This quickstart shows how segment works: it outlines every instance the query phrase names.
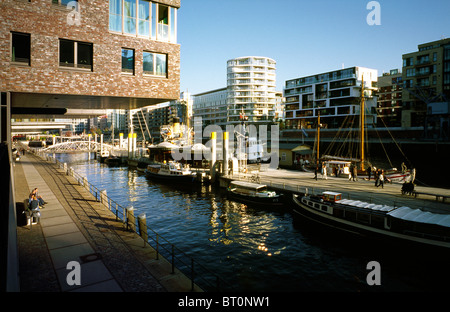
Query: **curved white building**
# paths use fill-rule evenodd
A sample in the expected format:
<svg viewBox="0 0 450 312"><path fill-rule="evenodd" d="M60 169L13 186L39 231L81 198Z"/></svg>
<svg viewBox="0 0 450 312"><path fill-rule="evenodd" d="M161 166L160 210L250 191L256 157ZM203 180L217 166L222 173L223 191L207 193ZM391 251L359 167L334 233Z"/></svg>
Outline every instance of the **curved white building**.
<svg viewBox="0 0 450 312"><path fill-rule="evenodd" d="M227 122L230 124L236 124L241 122L240 117L242 114L247 117L249 123L258 124L263 124L273 122L275 117L276 95L276 63L272 58L253 56L241 57L227 61Z"/></svg>

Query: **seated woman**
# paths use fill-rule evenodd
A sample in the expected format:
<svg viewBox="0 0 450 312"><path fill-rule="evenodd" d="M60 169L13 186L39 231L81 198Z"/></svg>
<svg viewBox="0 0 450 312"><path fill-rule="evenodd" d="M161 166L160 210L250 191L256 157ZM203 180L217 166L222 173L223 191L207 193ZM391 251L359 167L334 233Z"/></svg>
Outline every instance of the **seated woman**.
<svg viewBox="0 0 450 312"><path fill-rule="evenodd" d="M29 200L31 203L31 199L32 195L35 195L37 200L38 200L40 206L42 206L46 203L41 196L38 195L38 188L34 188L30 194Z"/></svg>

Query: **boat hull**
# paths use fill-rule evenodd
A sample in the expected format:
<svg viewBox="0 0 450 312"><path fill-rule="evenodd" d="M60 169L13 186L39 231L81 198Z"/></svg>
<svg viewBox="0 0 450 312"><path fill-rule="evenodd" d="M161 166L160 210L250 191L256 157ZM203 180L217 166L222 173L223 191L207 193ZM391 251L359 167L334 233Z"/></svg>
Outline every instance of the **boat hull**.
<svg viewBox="0 0 450 312"><path fill-rule="evenodd" d="M161 181L174 182L187 183L191 183L196 181L196 175L169 175L159 174L147 171L146 172L147 176L151 179Z"/></svg>
<svg viewBox="0 0 450 312"><path fill-rule="evenodd" d="M284 196L280 195L279 195L275 197L266 197L268 198L253 196L248 196L239 194L232 191L228 191L228 192L230 199L243 203L251 205L267 206L276 207L282 207L284 204Z"/></svg>
<svg viewBox="0 0 450 312"><path fill-rule="evenodd" d="M435 251L443 251L448 255L450 252L450 241L442 241L407 235L382 228L378 228L367 225L354 222L336 217L321 211L316 210L301 202L300 198L293 195L294 208L292 209L294 217L298 217L302 218L306 221L312 221L324 227L332 228L342 232L350 233L356 235L372 239L387 241L396 246L409 247L416 247L431 248Z"/></svg>

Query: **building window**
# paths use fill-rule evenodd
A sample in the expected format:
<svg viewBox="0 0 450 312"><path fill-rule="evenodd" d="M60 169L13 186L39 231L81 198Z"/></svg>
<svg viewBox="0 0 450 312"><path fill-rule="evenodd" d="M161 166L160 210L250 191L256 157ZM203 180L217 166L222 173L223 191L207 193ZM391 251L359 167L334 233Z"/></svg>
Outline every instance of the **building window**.
<svg viewBox="0 0 450 312"><path fill-rule="evenodd" d="M151 75L166 77L167 77L167 55L165 54L154 53L148 52L143 52L143 68L144 74Z"/></svg>
<svg viewBox="0 0 450 312"><path fill-rule="evenodd" d="M60 39L60 47L59 51L60 59L59 67L64 67L82 69L87 69L92 71L93 67L93 44L91 43L72 41L73 40Z"/></svg>
<svg viewBox="0 0 450 312"><path fill-rule="evenodd" d="M135 55L135 51L131 49L122 49L122 72L125 73L134 74Z"/></svg>
<svg viewBox="0 0 450 312"><path fill-rule="evenodd" d="M122 32L122 1L120 0L110 0L110 7L109 24L109 28L111 31L118 32Z"/></svg>
<svg viewBox="0 0 450 312"><path fill-rule="evenodd" d="M53 5L54 4L58 4L61 5L66 6L71 2L73 1L78 2L78 0L52 0Z"/></svg>
<svg viewBox="0 0 450 312"><path fill-rule="evenodd" d="M403 61L403 67L410 66L411 66L415 63L414 62L412 57L408 58L405 58Z"/></svg>
<svg viewBox="0 0 450 312"><path fill-rule="evenodd" d="M110 0L109 27L110 31L126 34L150 38L156 40L176 43L177 38L177 8L171 7L146 0Z"/></svg>
<svg viewBox="0 0 450 312"><path fill-rule="evenodd" d="M12 62L30 65L31 43L31 34L12 32L12 43L11 60Z"/></svg>
<svg viewBox="0 0 450 312"><path fill-rule="evenodd" d="M150 36L150 5L149 1L139 0L138 7L138 35L148 37Z"/></svg>
<svg viewBox="0 0 450 312"><path fill-rule="evenodd" d="M407 69L406 73L406 77L411 77L415 76L415 69L413 68L411 69Z"/></svg>
<svg viewBox="0 0 450 312"><path fill-rule="evenodd" d="M134 0L124 0L123 13L124 11L123 24L123 29L125 33L130 34L136 34L136 1Z"/></svg>

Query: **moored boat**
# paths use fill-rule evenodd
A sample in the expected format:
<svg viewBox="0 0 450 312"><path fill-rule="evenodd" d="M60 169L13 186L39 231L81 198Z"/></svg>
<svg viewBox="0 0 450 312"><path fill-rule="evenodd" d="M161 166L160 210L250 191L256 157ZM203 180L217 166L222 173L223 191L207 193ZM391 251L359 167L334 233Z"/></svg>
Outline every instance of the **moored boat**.
<svg viewBox="0 0 450 312"><path fill-rule="evenodd" d="M397 241L444 248L450 251L450 214L439 214L406 207L397 207L386 205L382 205L353 200L343 199L341 193L333 192L324 192L320 195L293 195L293 200L295 204L293 211L294 215L306 218L330 227L336 228L345 231L366 236L388 238Z"/></svg>
<svg viewBox="0 0 450 312"><path fill-rule="evenodd" d="M187 182L192 182L196 181L197 174L191 171L188 167L176 162L171 161L160 165L148 165L145 171L148 177L160 180L172 181Z"/></svg>
<svg viewBox="0 0 450 312"><path fill-rule="evenodd" d="M284 206L284 200L283 202L284 195L268 190L266 185L242 181L232 181L228 188L228 193L231 198L243 203L250 204L268 206Z"/></svg>

